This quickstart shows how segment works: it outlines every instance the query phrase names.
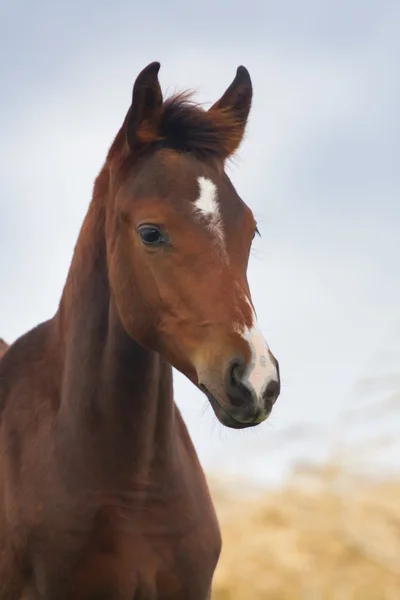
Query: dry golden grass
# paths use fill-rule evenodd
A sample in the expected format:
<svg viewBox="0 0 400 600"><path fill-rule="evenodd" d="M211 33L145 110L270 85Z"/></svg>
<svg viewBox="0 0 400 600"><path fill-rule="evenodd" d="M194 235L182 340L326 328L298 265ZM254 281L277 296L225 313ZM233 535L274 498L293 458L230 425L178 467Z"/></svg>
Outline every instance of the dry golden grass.
<svg viewBox="0 0 400 600"><path fill-rule="evenodd" d="M238 499L235 490L212 486L223 533L223 550L214 581L213 600L400 600L400 480L377 482L346 473L331 465L324 468L299 472L293 476L290 484L277 490L260 493L251 498Z"/></svg>

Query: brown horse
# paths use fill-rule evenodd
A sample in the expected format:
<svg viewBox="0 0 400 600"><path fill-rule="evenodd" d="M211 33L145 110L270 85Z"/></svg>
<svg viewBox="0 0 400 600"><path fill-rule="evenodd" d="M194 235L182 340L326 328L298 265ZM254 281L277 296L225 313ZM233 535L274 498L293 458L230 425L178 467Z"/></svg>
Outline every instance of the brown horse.
<svg viewBox="0 0 400 600"><path fill-rule="evenodd" d="M8 346L5 341L1 338L0 339L0 358L1 358L3 354L4 354L8 347Z"/></svg>
<svg viewBox="0 0 400 600"><path fill-rule="evenodd" d="M63 293L56 316L19 338L0 359L0 600L207 600L221 547L220 531L204 476L186 428L173 399L172 366L178 369L206 394L219 420L228 427L239 428L257 425L267 418L279 393L279 368L257 327L246 276L249 253L256 226L252 212L239 197L224 170L224 161L234 153L243 137L252 99L252 85L247 69L239 66L235 79L218 102L207 111L192 103L188 95L178 95L164 101L158 79L159 63L152 63L139 74L134 86L131 106L95 183L93 196L79 236Z"/></svg>

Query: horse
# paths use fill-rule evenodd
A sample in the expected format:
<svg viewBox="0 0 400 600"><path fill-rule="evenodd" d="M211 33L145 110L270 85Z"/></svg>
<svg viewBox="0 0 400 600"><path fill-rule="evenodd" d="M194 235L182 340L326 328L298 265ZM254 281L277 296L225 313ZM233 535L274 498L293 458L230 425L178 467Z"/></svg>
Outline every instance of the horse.
<svg viewBox="0 0 400 600"><path fill-rule="evenodd" d="M0 339L0 358L1 358L3 354L4 354L8 347L7 343L1 338Z"/></svg>
<svg viewBox="0 0 400 600"><path fill-rule="evenodd" d="M159 82L160 63L153 62L141 71L134 82L131 104L94 183L93 194L76 243L60 302L54 316L18 338L0 360L0 600L206 600L211 597L212 581L221 550L221 534L206 478L173 395L173 368L177 369L205 394L218 420L228 428L240 429L259 425L268 417L280 391L279 366L259 329L247 279L248 258L258 226L251 210L240 197L225 172L226 162L236 151L244 135L253 96L251 77L245 67L239 66L234 79L220 99L207 110L185 92L164 99Z"/></svg>

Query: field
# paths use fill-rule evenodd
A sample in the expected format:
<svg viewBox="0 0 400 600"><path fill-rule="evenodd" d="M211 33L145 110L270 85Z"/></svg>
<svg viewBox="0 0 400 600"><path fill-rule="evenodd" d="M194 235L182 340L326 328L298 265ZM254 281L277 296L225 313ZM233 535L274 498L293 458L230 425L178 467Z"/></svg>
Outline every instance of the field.
<svg viewBox="0 0 400 600"><path fill-rule="evenodd" d="M398 430L400 407L400 376L397 369L399 355L391 366L386 354L382 373L359 380L352 394L350 406L328 430L299 428L282 434L281 443L275 444L277 450L289 439L300 448L300 438L327 437L327 432L331 441L325 462L297 466L282 487L263 491L250 488L246 481L226 482L218 476L209 479L223 534L223 550L214 581L213 600L400 600L400 448Z"/></svg>
<svg viewBox="0 0 400 600"><path fill-rule="evenodd" d="M214 484L214 496L223 532L224 547L214 582L213 600L400 600L400 479L377 481L347 472L335 465L328 465L323 468L303 470L294 474L290 484L276 490L254 493L252 497L238 499L234 488Z"/></svg>

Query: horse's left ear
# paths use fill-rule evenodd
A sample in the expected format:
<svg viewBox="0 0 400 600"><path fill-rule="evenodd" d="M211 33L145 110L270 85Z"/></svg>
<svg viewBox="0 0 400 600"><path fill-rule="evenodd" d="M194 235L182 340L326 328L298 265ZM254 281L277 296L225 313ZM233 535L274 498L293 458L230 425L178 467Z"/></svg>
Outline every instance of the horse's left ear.
<svg viewBox="0 0 400 600"><path fill-rule="evenodd" d="M128 145L131 150L135 150L141 144L153 141L158 138L158 127L163 108L163 98L161 89L158 78L158 74L160 67L160 62L153 62L141 71L136 80L133 88L132 99L132 103L125 120L125 132Z"/></svg>
<svg viewBox="0 0 400 600"><path fill-rule="evenodd" d="M251 106L253 93L252 84L249 72L244 66L239 66L234 79L223 95L209 110L210 114L212 112L222 111L228 115L236 124L236 135L232 136L232 141L226 145L230 154L236 150L242 140L245 130Z"/></svg>

